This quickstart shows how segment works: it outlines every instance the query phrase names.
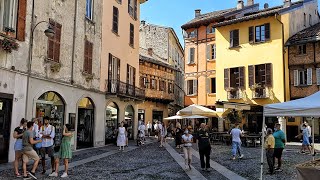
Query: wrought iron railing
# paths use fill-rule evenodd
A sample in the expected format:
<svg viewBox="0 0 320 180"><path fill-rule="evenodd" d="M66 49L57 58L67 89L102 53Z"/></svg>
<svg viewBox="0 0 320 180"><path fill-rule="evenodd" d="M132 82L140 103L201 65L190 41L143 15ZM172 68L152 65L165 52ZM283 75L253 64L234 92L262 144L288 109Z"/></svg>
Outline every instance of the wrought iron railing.
<svg viewBox="0 0 320 180"><path fill-rule="evenodd" d="M106 92L107 94L123 96L123 97L127 97L140 100L144 100L145 98L145 90L142 89L130 84L122 82L119 80L107 80L106 87Z"/></svg>

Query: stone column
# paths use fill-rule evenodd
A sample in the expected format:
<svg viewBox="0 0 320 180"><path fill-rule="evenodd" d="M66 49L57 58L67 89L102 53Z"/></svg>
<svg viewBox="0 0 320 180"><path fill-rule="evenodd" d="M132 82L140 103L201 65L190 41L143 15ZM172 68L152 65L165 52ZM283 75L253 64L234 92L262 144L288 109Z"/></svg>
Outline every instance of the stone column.
<svg viewBox="0 0 320 180"><path fill-rule="evenodd" d="M223 132L224 130L224 119L220 117L218 119L218 132Z"/></svg>

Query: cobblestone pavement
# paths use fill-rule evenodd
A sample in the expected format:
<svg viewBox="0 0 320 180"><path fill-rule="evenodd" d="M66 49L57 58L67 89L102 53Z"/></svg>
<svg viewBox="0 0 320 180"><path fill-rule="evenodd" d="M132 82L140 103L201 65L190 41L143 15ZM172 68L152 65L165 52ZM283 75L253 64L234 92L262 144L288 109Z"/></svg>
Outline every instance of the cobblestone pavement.
<svg viewBox="0 0 320 180"><path fill-rule="evenodd" d="M260 160L261 148L257 148L249 147L251 148L242 147L242 151L245 157L242 159L231 160L231 146L221 145L213 145L212 148L211 159L224 166L230 170L248 179L259 179L260 175ZM281 172L277 172L273 176L268 175L264 175L266 180L274 180L278 179L285 180L289 180L296 179L297 177L295 166L301 163L312 160L312 155L306 155L298 153L301 146L286 146L286 147L283 153L283 161L282 165L283 171ZM267 164L265 159L264 170L265 174L267 171ZM317 153L316 158L319 158L319 155Z"/></svg>
<svg viewBox="0 0 320 180"><path fill-rule="evenodd" d="M65 179L114 179L120 180L133 179L141 180L139 179L167 179L178 179L184 180L189 178L182 169L164 148L159 148L157 143L153 143L142 147L137 148L133 145L130 147L135 149L125 152L116 151L117 153L106 157L71 168L69 172L69 178ZM75 157L72 162L76 162L89 157L89 155L94 156L100 155L107 152L119 149L113 145L108 147L86 150L75 153ZM12 169L8 169L0 172L0 179L20 179L13 177ZM50 178L46 176L40 175L41 164L37 173L38 179L60 179L58 178Z"/></svg>

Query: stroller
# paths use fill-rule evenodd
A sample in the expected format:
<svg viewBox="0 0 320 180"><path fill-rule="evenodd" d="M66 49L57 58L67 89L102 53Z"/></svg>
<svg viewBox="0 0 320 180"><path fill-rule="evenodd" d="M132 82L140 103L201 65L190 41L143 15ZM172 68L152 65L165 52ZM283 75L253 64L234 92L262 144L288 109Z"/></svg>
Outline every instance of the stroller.
<svg viewBox="0 0 320 180"><path fill-rule="evenodd" d="M141 146L144 145L144 133L142 131L138 130L137 139L137 146Z"/></svg>

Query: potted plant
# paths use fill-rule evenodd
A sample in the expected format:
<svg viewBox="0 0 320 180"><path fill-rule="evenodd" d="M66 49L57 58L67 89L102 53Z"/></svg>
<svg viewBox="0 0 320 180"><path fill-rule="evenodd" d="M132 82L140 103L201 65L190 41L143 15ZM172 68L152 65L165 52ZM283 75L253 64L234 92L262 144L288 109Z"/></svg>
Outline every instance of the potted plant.
<svg viewBox="0 0 320 180"><path fill-rule="evenodd" d="M59 72L61 68L61 64L59 63L53 62L50 64L50 68L52 72Z"/></svg>
<svg viewBox="0 0 320 180"><path fill-rule="evenodd" d="M0 43L1 47L5 52L10 53L13 51L11 50L17 50L19 48L19 44L13 40L14 39L4 37L3 39L0 39Z"/></svg>

